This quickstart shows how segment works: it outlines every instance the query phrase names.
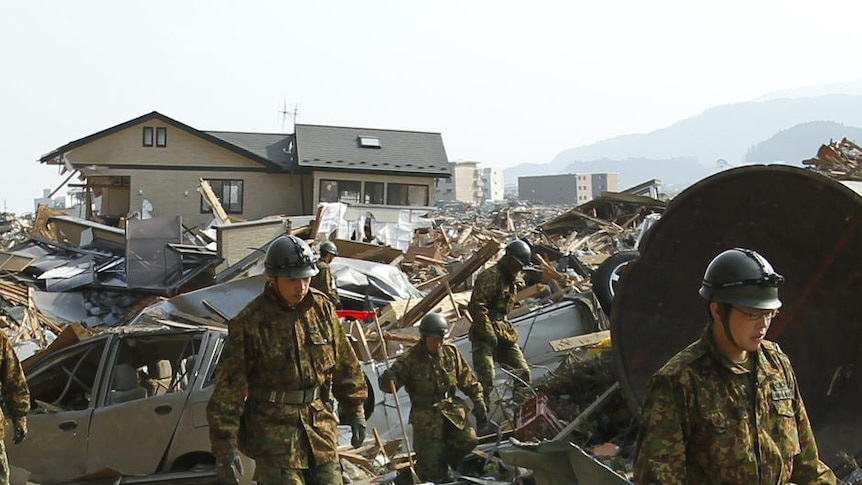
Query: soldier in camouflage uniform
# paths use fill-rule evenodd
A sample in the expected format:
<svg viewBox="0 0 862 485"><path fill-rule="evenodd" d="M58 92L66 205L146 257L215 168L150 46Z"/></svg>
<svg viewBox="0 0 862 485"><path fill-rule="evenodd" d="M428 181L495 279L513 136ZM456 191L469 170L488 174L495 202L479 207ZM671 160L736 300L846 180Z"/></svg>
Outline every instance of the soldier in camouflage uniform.
<svg viewBox="0 0 862 485"><path fill-rule="evenodd" d="M311 277L317 272L311 250L305 242L293 235L278 237L267 250L265 265L268 278L264 291L228 323L229 335L216 372L215 387L207 408L212 448L217 460L217 472L221 483L237 483L243 472L238 450L255 460L255 478L259 485L342 484L342 478L337 453L337 424L331 397L338 399L341 423L351 425L353 446L358 447L365 439L365 421L363 405L367 395L364 373L327 296L309 287Z"/></svg>
<svg viewBox="0 0 862 485"><path fill-rule="evenodd" d="M783 279L762 256L750 249L726 250L714 258L706 270L699 294L709 301L710 321L700 339L669 360L650 380L644 402L641 430L637 441L633 467L635 484L751 485L756 484L836 484L836 479L831 470L819 460L815 439L789 359L775 343L765 340L765 335L781 304L777 290Z"/></svg>
<svg viewBox="0 0 862 485"><path fill-rule="evenodd" d="M335 288L333 279L329 264L339 254L336 245L330 241L326 241L321 244L319 249L320 257L317 262L318 273L311 279L311 287L316 289L327 295L337 308L341 308L341 304L340 299Z"/></svg>
<svg viewBox="0 0 862 485"><path fill-rule="evenodd" d="M495 359L502 365L512 370L515 376L514 397L517 404L524 403L530 396L528 388L531 379L529 367L518 344L518 333L507 317L513 306L513 298L518 288L524 284L519 272L524 268L531 265L531 249L524 241L516 240L507 245L505 254L495 265L480 273L475 281L468 309L472 318L469 336L472 343L472 352L473 366L485 392L486 405L490 404L490 395L493 388Z"/></svg>
<svg viewBox="0 0 862 485"><path fill-rule="evenodd" d="M0 390L3 402L0 408L0 417L3 423L10 419L14 428L13 444L19 444L24 440L27 434L27 415L30 409L30 395L23 370L11 344L3 332L0 332L0 350L2 354L0 362ZM5 426L0 426L0 485L8 485L10 478L10 469L7 458L4 440ZM8 412L8 417L4 414Z"/></svg>
<svg viewBox="0 0 862 485"><path fill-rule="evenodd" d="M480 427L487 422L482 386L475 378L471 368L456 347L443 341L448 329L446 318L436 312L425 315L420 323L421 340L396 359L391 368L382 374L378 382L380 389L386 393L405 385L411 401L410 423L413 427L414 449L417 457L416 472L421 480L437 482L449 481L449 466L453 467L476 446L478 440L475 432L468 420L466 403L455 395L457 387L473 401L473 412Z"/></svg>

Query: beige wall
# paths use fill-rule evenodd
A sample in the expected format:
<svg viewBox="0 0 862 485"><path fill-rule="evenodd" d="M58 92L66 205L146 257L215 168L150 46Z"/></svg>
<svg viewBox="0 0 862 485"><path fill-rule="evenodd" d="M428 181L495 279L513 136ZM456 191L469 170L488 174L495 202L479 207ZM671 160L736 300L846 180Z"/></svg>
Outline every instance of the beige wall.
<svg viewBox="0 0 862 485"><path fill-rule="evenodd" d="M480 181L480 174L477 170L477 165L474 163L456 163L452 169L452 177L454 181L454 190L455 200L471 204L476 203L481 198L477 196L476 192L481 190Z"/></svg>
<svg viewBox="0 0 862 485"><path fill-rule="evenodd" d="M277 214L294 215L302 213L300 182L299 177L286 174L275 174L240 172L212 172L185 171L173 172L167 177L163 172L143 171L128 171L131 179L130 211L141 211L143 200L149 200L153 207L153 216L173 215L181 214L184 225L204 227L213 219L212 212L200 214L200 195L197 191L200 178L215 179L237 179L243 181L243 214L228 214L239 219L251 220Z"/></svg>
<svg viewBox="0 0 862 485"><path fill-rule="evenodd" d="M66 159L75 164L108 164L117 165L178 166L224 167L229 168L240 167L260 169L262 165L172 126L155 120L150 120L96 140L73 150L66 154ZM142 134L144 126L167 128L167 147L142 147Z"/></svg>
<svg viewBox="0 0 862 485"><path fill-rule="evenodd" d="M200 178L243 180L243 214L229 214L240 219L251 220L278 214L294 215L303 214L302 196L307 198L306 206L310 205L309 181L298 175L266 173L264 166L171 126L152 120L92 142L67 153L66 158L75 165L82 166L81 173L86 177L117 176L130 176L127 207L129 212L141 212L144 199L149 200L153 207L152 216L169 216L180 215L185 226L203 228L214 218L210 212L200 213L200 196L197 191ZM167 147L142 147L142 126L167 127ZM124 207L113 197L119 190L111 189L112 197L107 206L103 204L102 214L126 216L118 213ZM176 170L176 166L187 167L201 167L201 170ZM140 166L156 167L164 164L165 170L144 169ZM103 165L116 166L129 165L128 169L119 168L107 169Z"/></svg>

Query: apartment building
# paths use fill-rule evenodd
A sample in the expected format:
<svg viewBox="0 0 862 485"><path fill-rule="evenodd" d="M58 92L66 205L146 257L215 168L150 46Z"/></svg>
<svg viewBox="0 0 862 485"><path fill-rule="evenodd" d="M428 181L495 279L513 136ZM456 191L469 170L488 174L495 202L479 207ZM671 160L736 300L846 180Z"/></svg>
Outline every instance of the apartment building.
<svg viewBox="0 0 862 485"><path fill-rule="evenodd" d="M518 196L520 200L553 205L570 205L575 206L587 202L604 192L610 191L615 192L619 191L618 173L596 173L592 174L564 174L518 177Z"/></svg>

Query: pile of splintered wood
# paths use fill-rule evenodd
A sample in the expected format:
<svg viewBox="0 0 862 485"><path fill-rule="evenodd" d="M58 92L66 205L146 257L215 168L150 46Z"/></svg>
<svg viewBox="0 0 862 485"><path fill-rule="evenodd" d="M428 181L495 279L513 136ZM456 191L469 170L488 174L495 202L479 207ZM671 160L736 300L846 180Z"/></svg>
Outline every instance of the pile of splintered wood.
<svg viewBox="0 0 862 485"><path fill-rule="evenodd" d="M853 180L858 181L862 180L862 149L856 144L844 137L840 142L830 142L830 144L822 145L814 158L803 160L802 164L813 166L813 169L830 177L839 180Z"/></svg>

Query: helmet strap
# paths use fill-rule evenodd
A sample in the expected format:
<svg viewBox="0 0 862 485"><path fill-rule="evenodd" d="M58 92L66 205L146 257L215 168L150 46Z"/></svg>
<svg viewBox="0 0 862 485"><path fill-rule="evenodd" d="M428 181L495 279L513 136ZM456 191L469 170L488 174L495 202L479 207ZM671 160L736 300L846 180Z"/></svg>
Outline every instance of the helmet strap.
<svg viewBox="0 0 862 485"><path fill-rule="evenodd" d="M731 331L729 322L732 305L728 303L722 303L718 302L718 312L719 318L722 324L725 334L729 342L737 349L746 351L736 343L734 339Z"/></svg>

